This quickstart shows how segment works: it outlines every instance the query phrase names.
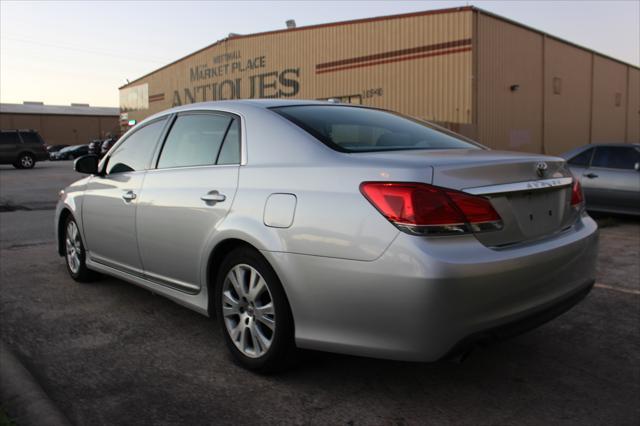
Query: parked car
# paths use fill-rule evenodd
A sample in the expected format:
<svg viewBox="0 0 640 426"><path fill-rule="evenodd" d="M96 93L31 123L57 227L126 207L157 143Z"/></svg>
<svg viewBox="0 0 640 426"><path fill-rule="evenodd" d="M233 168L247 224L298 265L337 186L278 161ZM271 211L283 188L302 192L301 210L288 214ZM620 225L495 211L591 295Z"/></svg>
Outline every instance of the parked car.
<svg viewBox="0 0 640 426"><path fill-rule="evenodd" d="M69 146L68 144L59 144L55 145L47 145L45 146L46 150L50 153L52 152L56 152L62 149Z"/></svg>
<svg viewBox="0 0 640 426"><path fill-rule="evenodd" d="M88 153L91 154L95 155L100 156L101 152L101 148L103 141L100 139L93 139L88 145Z"/></svg>
<svg viewBox="0 0 640 426"><path fill-rule="evenodd" d="M507 336L537 326L570 308L589 292L594 282L597 247L597 225L584 211L579 181L573 179L563 159L541 155L493 151L442 128L379 109L311 101L247 100L190 104L153 115L127 132L100 163L95 155L76 159L75 170L90 175L63 189L56 210L56 231L59 255L65 256L68 273L77 281L90 281L97 271L117 277L159 293L202 314L216 316L230 352L247 368L264 371L281 368L290 361L297 347L400 360L429 361L464 353L479 341Z"/></svg>
<svg viewBox="0 0 640 426"><path fill-rule="evenodd" d="M89 153L89 145L72 145L62 149L55 154L55 160L70 160L78 158Z"/></svg>
<svg viewBox="0 0 640 426"><path fill-rule="evenodd" d="M47 144L46 149L49 154L49 160L53 160L57 159L56 156L59 151L64 148L69 146L70 145L63 144L59 144L57 145L48 145Z"/></svg>
<svg viewBox="0 0 640 426"><path fill-rule="evenodd" d="M635 215L640 215L640 144L601 144L597 145L588 145L569 151L561 156L566 159L571 170L576 178L580 180L585 196L586 206L588 210L596 212L617 213Z"/></svg>
<svg viewBox="0 0 640 426"><path fill-rule="evenodd" d="M109 150L113 147L117 140L116 138L107 138L107 139L103 141L101 148L100 156L101 158L106 155Z"/></svg>
<svg viewBox="0 0 640 426"><path fill-rule="evenodd" d="M15 168L24 169L29 169L34 167L37 161L43 161L49 158L48 152L46 151L44 142L37 131L33 130L0 130L0 164L12 164Z"/></svg>

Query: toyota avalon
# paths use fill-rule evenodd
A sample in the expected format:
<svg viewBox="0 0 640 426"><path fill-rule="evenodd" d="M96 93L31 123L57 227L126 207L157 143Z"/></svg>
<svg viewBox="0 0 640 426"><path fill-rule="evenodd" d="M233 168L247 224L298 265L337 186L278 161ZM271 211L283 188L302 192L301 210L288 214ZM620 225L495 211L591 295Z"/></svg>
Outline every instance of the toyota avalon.
<svg viewBox="0 0 640 426"><path fill-rule="evenodd" d="M381 109L311 101L243 100L189 104L153 115L129 130L100 161L94 155L76 159L75 170L89 175L61 191L55 218L59 254L65 257L69 275L78 282L90 281L99 273L117 277L167 297L204 315L216 317L230 352L246 368L263 371L283 368L301 348L398 360L429 361L458 356L478 342L509 336L535 327L569 309L588 293L594 282L597 241L597 224L585 213L581 187L561 158L532 154L494 151L434 125Z"/></svg>

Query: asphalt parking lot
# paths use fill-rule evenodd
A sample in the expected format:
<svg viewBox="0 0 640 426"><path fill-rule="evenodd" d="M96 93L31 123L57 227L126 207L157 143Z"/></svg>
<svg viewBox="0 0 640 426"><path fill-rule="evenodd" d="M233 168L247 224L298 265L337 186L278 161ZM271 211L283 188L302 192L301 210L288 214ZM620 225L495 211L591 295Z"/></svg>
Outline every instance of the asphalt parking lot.
<svg viewBox="0 0 640 426"><path fill-rule="evenodd" d="M231 362L215 322L142 289L109 277L84 286L70 280L53 241L53 209L59 188L80 177L71 170L71 162L43 163L32 170L18 170L0 165L0 338L10 347L68 419L75 424L376 424L394 425L415 424L565 424L640 425L640 221L622 218L601 217L601 243L596 287L583 303L550 323L515 339L479 349L462 363L440 362L431 364L401 363L304 351L297 369L275 376L259 376L243 370Z"/></svg>

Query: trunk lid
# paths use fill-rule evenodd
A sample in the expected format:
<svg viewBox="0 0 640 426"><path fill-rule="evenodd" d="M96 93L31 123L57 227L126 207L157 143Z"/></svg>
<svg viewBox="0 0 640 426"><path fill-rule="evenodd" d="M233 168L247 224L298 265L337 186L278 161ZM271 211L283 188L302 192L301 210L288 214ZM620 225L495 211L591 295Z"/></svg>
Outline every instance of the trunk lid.
<svg viewBox="0 0 640 426"><path fill-rule="evenodd" d="M425 166L431 166L433 171L432 185L454 189L488 198L503 221L503 228L495 231L479 232L475 234L479 241L488 246L503 246L541 238L555 233L570 226L577 214L571 206L571 187L572 177L562 158L531 154L485 150L472 149L468 150L437 150L385 152L384 155L397 160L405 156L410 156L412 165L418 161Z"/></svg>

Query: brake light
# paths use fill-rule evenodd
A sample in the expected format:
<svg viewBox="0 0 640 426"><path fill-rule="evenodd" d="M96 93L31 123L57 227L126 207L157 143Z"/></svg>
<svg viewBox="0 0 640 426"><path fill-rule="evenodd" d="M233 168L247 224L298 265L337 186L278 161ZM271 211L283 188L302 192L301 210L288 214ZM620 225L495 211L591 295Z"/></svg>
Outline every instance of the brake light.
<svg viewBox="0 0 640 426"><path fill-rule="evenodd" d="M571 202L571 206L576 207L580 207L582 204L584 200L583 192L581 186L581 185L578 179L574 178L573 184L572 187Z"/></svg>
<svg viewBox="0 0 640 426"><path fill-rule="evenodd" d="M401 230L415 234L450 233L464 233L472 231L476 232L502 228L502 220L491 204L488 199L453 190L420 183L384 182L365 182L360 185L360 191L384 216Z"/></svg>

